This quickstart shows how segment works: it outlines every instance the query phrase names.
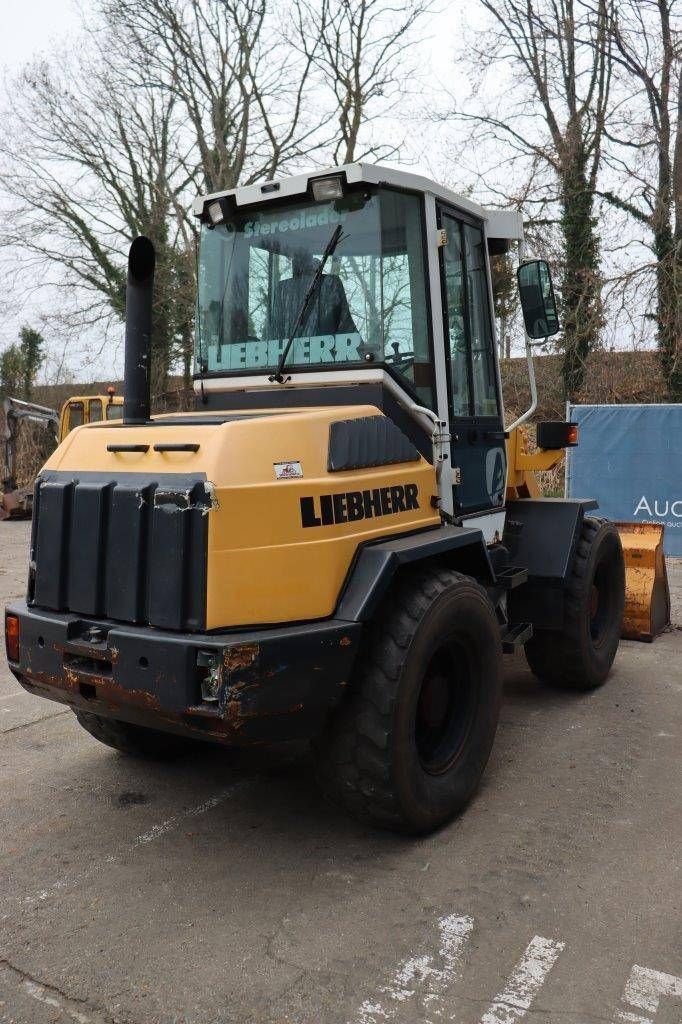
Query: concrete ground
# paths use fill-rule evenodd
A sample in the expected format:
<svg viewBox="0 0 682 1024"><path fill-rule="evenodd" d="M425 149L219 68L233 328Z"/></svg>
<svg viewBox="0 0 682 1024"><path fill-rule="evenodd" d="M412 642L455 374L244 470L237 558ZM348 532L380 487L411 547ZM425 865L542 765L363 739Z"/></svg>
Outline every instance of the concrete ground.
<svg viewBox="0 0 682 1024"><path fill-rule="evenodd" d="M682 1021L682 768L682 632L678 627L651 644L623 643L610 682L587 697L549 692L537 685L520 657L508 661L502 722L484 784L472 806L458 821L426 840L405 840L360 826L325 803L315 787L306 754L235 755L208 748L188 762L166 767L132 762L99 745L79 727L69 711L23 693L2 664L0 685L0 1021L24 1024L229 1024L369 1024L456 1021L460 1024L513 1024L527 1015L530 1022L669 1024ZM24 592L28 524L0 524L0 586L3 599ZM682 626L682 562L670 565L676 622Z"/></svg>

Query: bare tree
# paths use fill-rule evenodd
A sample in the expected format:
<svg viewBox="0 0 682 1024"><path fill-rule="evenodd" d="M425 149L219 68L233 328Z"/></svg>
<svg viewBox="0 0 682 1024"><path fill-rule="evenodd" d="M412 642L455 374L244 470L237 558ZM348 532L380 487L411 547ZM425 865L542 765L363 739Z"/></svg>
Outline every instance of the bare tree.
<svg viewBox="0 0 682 1024"><path fill-rule="evenodd" d="M297 0L297 35L304 52L322 74L335 101L334 116L338 124L332 147L334 164L345 164L364 159L388 158L397 152L399 144L380 144L366 136L374 122L389 115L406 91L408 80L415 70L408 57L408 51L415 43L415 27L433 5L432 0L408 0L400 5L393 0Z"/></svg>
<svg viewBox="0 0 682 1024"><path fill-rule="evenodd" d="M544 212L535 222L536 229L541 220L557 221L562 235L563 267L561 290L563 321L563 377L565 394L572 397L582 386L587 354L598 345L603 324L599 244L595 221L595 199L608 109L612 64L610 59L608 29L611 0L597 0L589 4L583 0L477 0L491 17L491 26L468 51L470 60L483 68L501 69L511 77L500 100L486 101L477 93L473 109L457 108L454 116L475 126L474 141L482 147L496 146L498 169L505 160L520 160L533 169L533 175L544 174L542 196L534 200ZM558 216L546 215L556 207Z"/></svg>
<svg viewBox="0 0 682 1024"><path fill-rule="evenodd" d="M155 391L162 392L170 369L180 361L187 381L191 373L196 226L189 209L195 194L230 188L273 177L324 150L345 161L392 151L365 140L365 126L390 113L402 94L406 47L414 41L413 28L430 0L410 0L405 10L388 0L192 0L96 0L78 58L62 55L27 70L13 85L3 121L0 187L7 202L0 218L0 245L12 260L20 251L25 270L44 281L47 268L57 269L50 279L72 292L77 307L74 322L80 329L123 316L125 255L129 239L140 232L152 237L158 252L154 332Z"/></svg>
<svg viewBox="0 0 682 1024"><path fill-rule="evenodd" d="M112 314L121 317L124 311L126 242L139 233L149 234L159 251L160 279L155 308L154 362L157 369L156 385L161 387L174 353L174 345L192 311L182 290L175 287L185 274L183 263L187 259L170 216L174 199L181 189L180 166L172 148L175 127L173 97L159 93L135 70L119 68L116 41L109 36L91 39L96 46L83 61L72 61L66 74L60 70L61 62L36 64L21 75L13 90L13 110L5 121L0 184L11 206L3 219L0 241L6 249L24 254L24 273L43 282L47 266L60 268L60 284L79 293L77 326L84 329Z"/></svg>
<svg viewBox="0 0 682 1024"><path fill-rule="evenodd" d="M78 292L78 327L99 323L107 316L122 317L125 291L124 259L128 241L139 232L150 236L158 251L154 330L155 391L162 393L170 366L180 357L187 380L191 369L195 226L189 210L194 195L267 177L314 145L312 136L318 125L303 122L313 115L303 102L313 60L277 43L276 25L267 23L266 0L100 0L98 17L89 25L81 59L60 57L30 68L14 83L4 122L0 185L10 206L0 226L0 244L13 254L22 252L26 269L59 268L59 284Z"/></svg>
<svg viewBox="0 0 682 1024"><path fill-rule="evenodd" d="M307 102L317 38L310 39L305 53L288 45L269 0L101 0L105 18L139 60L144 61L149 81L163 92L174 96L187 122L180 140L186 147L184 162L188 181L196 191L213 191L272 177L280 169L316 147L318 124Z"/></svg>
<svg viewBox="0 0 682 1024"><path fill-rule="evenodd" d="M608 189L602 192L612 205L624 211L646 230L655 261L657 335L663 376L672 401L682 401L682 24L679 0L623 0L616 7L610 20L611 53L621 88L617 119L613 118L608 133L611 150L608 161L620 180L618 189Z"/></svg>

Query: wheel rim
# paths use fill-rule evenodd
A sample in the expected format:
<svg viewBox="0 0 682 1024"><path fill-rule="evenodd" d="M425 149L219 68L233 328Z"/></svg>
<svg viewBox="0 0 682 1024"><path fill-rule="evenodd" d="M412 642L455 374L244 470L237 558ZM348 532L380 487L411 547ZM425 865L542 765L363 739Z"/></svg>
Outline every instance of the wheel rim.
<svg viewBox="0 0 682 1024"><path fill-rule="evenodd" d="M472 660L464 645L455 641L451 641L436 651L429 662L422 678L415 714L415 740L418 757L423 769L430 774L438 775L447 771L456 759L466 739L474 716L476 683L472 667Z"/></svg>
<svg viewBox="0 0 682 1024"><path fill-rule="evenodd" d="M588 614L590 635L595 647L599 647L604 641L608 634L613 612L613 591L612 580L608 560L604 559L597 565L591 585L588 606Z"/></svg>

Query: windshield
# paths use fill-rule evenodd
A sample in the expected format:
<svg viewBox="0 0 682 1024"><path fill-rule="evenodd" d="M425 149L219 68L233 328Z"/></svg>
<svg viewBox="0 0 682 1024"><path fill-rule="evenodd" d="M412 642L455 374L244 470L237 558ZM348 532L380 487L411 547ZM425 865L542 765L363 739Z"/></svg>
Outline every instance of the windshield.
<svg viewBox="0 0 682 1024"><path fill-rule="evenodd" d="M421 211L419 198L388 189L326 203L304 202L236 215L232 221L213 228L203 224L200 248L196 369L203 373L264 373L275 369L291 332L319 262L339 223L343 232L322 274L290 350L286 370L315 367L337 368L384 363L407 381L419 400L433 407Z"/></svg>

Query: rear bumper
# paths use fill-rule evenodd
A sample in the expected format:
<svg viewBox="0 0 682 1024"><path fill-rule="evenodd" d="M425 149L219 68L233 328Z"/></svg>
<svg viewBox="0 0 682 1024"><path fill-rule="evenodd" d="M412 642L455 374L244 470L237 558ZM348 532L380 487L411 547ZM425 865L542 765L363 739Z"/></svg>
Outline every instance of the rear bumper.
<svg viewBox="0 0 682 1024"><path fill-rule="evenodd" d="M320 731L329 712L337 705L350 678L362 624L337 620L223 634L182 634L39 610L15 601L6 611L19 617L21 633L19 662L9 662L14 675L29 692L96 714L178 734L235 744L308 738ZM200 652L220 664L221 687L218 702L201 701L201 671L196 660Z"/></svg>

